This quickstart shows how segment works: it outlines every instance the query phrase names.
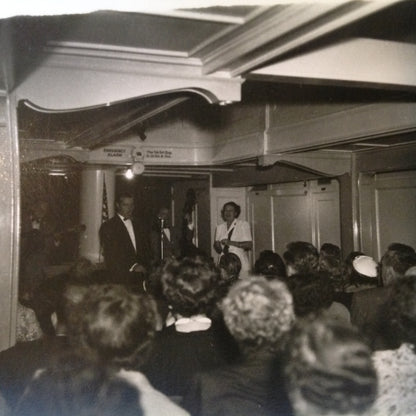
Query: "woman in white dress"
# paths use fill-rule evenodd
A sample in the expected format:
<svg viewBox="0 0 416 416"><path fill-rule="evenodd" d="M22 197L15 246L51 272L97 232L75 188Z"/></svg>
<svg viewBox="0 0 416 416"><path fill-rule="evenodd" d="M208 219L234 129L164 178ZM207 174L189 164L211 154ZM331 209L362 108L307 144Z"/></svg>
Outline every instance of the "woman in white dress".
<svg viewBox="0 0 416 416"><path fill-rule="evenodd" d="M247 251L252 249L252 237L248 221L238 220L241 210L240 206L230 200L230 202L225 203L221 212L224 222L216 227L215 235L214 248L220 257L227 252L234 253L240 258L242 266L241 269L240 276L247 275L250 270L249 260Z"/></svg>

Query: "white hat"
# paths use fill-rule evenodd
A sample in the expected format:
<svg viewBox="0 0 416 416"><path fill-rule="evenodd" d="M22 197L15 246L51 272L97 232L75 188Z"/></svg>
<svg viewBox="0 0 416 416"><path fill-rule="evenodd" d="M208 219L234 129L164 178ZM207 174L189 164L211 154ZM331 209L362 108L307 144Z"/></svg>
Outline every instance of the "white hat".
<svg viewBox="0 0 416 416"><path fill-rule="evenodd" d="M377 263L372 257L363 255L360 255L355 258L352 263L355 270L362 275L369 277L371 277L376 278L378 274L378 267Z"/></svg>

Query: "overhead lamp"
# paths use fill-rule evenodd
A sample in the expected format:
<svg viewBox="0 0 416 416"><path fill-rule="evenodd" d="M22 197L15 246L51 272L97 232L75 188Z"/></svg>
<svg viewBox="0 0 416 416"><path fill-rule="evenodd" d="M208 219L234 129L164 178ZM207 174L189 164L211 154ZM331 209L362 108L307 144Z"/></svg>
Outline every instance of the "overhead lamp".
<svg viewBox="0 0 416 416"><path fill-rule="evenodd" d="M145 168L144 164L141 162L133 162L131 166L127 169L126 170L124 174L125 177L130 180L131 179L135 176L141 175L144 172Z"/></svg>
<svg viewBox="0 0 416 416"><path fill-rule="evenodd" d="M130 168L128 168L125 173L124 175L126 178L127 179L131 180L134 176L133 170Z"/></svg>

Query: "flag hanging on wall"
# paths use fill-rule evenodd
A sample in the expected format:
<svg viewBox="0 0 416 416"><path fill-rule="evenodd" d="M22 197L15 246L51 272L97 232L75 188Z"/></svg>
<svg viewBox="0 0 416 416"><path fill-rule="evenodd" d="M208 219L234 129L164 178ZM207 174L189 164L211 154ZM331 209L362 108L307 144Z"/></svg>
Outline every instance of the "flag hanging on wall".
<svg viewBox="0 0 416 416"><path fill-rule="evenodd" d="M103 187L102 206L102 210L101 223L102 223L108 220L109 218L108 206L107 195L105 179L104 177L103 182Z"/></svg>

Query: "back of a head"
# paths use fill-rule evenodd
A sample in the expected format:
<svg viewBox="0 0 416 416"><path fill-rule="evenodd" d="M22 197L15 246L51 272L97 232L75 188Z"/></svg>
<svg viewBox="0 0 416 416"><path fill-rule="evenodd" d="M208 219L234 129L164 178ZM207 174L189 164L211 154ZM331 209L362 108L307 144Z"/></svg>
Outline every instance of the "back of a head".
<svg viewBox="0 0 416 416"><path fill-rule="evenodd" d="M319 254L317 249L310 243L302 241L297 241L287 244L287 249L283 255L286 264L287 270L287 275L291 275L297 273L304 274L313 273L318 271L319 263Z"/></svg>
<svg viewBox="0 0 416 416"><path fill-rule="evenodd" d="M416 265L416 254L413 248L407 245L399 243L391 243L382 257L381 262L381 274L383 285L388 285L404 276L407 270L411 267Z"/></svg>
<svg viewBox="0 0 416 416"><path fill-rule="evenodd" d="M389 319L389 323L397 340L401 343L406 342L412 344L416 350L416 269L414 273L404 277L393 283L391 291L391 298L388 315Z"/></svg>
<svg viewBox="0 0 416 416"><path fill-rule="evenodd" d="M271 350L276 350L280 348L280 342L283 336L291 327L294 321L292 298L285 284L277 279L269 281L262 277L251 277L238 282L230 290L222 305L224 320L230 332L246 353L264 348Z"/></svg>
<svg viewBox="0 0 416 416"><path fill-rule="evenodd" d="M131 293L124 287L120 285L98 285L87 288L79 303L72 308L73 316L68 320L69 335L73 343L84 351L86 355L104 362L122 366L138 365L145 357L155 332L156 322L156 307L154 301L146 295L139 295Z"/></svg>
<svg viewBox="0 0 416 416"><path fill-rule="evenodd" d="M342 266L341 251L339 247L333 244L328 243L324 243L321 247L319 254L319 272L325 272L334 280L339 282L342 278Z"/></svg>
<svg viewBox="0 0 416 416"><path fill-rule="evenodd" d="M297 322L287 345L285 371L286 382L288 391L296 416L351 415L361 415L370 408L375 399L377 391L377 377L372 361L370 348L363 342L359 332L355 328L337 321L325 319L301 320Z"/></svg>
<svg viewBox="0 0 416 416"><path fill-rule="evenodd" d="M82 359L73 357L70 366L63 362L59 367L51 367L42 371L33 378L20 400L13 414L15 416L111 416L115 415L132 416L139 416L143 414L139 401L139 393L137 389L124 380L118 377L107 367L87 362Z"/></svg>
<svg viewBox="0 0 416 416"><path fill-rule="evenodd" d="M320 248L319 254L323 256L329 256L339 258L341 258L341 251L340 247L334 244L330 243L323 243Z"/></svg>
<svg viewBox="0 0 416 416"><path fill-rule="evenodd" d="M333 301L335 292L333 284L327 275L323 274L295 274L288 279L287 284L293 297L294 309L297 317L301 317L312 313L316 314L330 307Z"/></svg>
<svg viewBox="0 0 416 416"><path fill-rule="evenodd" d="M220 272L211 259L201 256L197 256L192 258L186 257L179 261L173 260L167 263L163 269L161 277L163 288L163 292L168 303L172 307L172 312L187 317L198 314L205 314L212 308L216 301L218 296L217 289L220 278Z"/></svg>
<svg viewBox="0 0 416 416"><path fill-rule="evenodd" d="M265 276L277 276L282 278L286 277L286 268L284 263L282 259L279 254L274 252L270 250L265 250L260 253L259 257L256 261L254 267L254 273L259 274Z"/></svg>
<svg viewBox="0 0 416 416"><path fill-rule="evenodd" d="M224 271L227 278L231 280L239 279L238 278L242 267L240 258L234 253L227 252L229 253L224 254L220 257L219 264L219 268Z"/></svg>

